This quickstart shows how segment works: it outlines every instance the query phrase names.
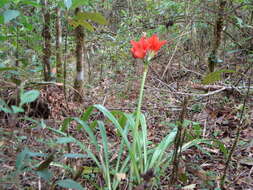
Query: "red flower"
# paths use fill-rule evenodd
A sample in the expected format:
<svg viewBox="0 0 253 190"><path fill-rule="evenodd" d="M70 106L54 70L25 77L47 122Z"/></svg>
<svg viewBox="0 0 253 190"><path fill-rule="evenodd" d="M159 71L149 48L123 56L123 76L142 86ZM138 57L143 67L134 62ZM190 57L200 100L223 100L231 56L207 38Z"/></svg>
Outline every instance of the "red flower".
<svg viewBox="0 0 253 190"><path fill-rule="evenodd" d="M134 58L138 58L143 59L146 55L148 50L153 51L155 52L153 53L157 53L157 51L166 43L165 39L164 41L159 41L159 40L158 36L154 34L154 35L147 39L146 37L142 37L138 42L131 40L131 43L133 47L131 49L132 54Z"/></svg>
<svg viewBox="0 0 253 190"><path fill-rule="evenodd" d="M131 43L133 47L132 47L131 51L134 58L138 58L143 59L145 56L148 49L149 45L147 41L146 37L142 37L139 42L138 42L131 40Z"/></svg>
<svg viewBox="0 0 253 190"><path fill-rule="evenodd" d="M153 36L152 36L148 39L149 49L156 52L165 44L168 42L166 40L162 41L159 41L159 40L158 36L154 34Z"/></svg>

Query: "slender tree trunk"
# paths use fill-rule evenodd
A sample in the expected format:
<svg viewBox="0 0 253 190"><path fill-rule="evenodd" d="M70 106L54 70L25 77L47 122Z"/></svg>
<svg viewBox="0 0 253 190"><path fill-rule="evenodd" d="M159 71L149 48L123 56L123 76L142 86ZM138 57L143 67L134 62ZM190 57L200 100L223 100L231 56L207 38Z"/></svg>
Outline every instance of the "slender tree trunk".
<svg viewBox="0 0 253 190"><path fill-rule="evenodd" d="M51 79L51 67L50 63L51 49L51 41L50 24L50 12L48 8L48 4L47 0L42 0L42 4L43 6L42 10L43 12L44 26L43 28L42 35L44 39L43 56L43 62L44 76L44 80L46 81L50 81Z"/></svg>
<svg viewBox="0 0 253 190"><path fill-rule="evenodd" d="M63 77L62 64L62 34L61 17L61 11L59 7L56 7L56 16L57 14L56 21L56 79L58 82L61 81L62 75Z"/></svg>
<svg viewBox="0 0 253 190"><path fill-rule="evenodd" d="M209 70L210 72L214 72L215 66L217 63L217 52L221 42L221 38L223 25L224 21L224 11L226 3L227 3L226 0L219 0L219 4L218 13L214 28L214 36L212 48L211 52L208 59L208 64Z"/></svg>
<svg viewBox="0 0 253 190"><path fill-rule="evenodd" d="M84 92L84 55L83 57L84 49L84 32L83 27L79 25L79 26L75 28L76 46L76 76L74 84L75 94L74 99L81 102L83 100ZM80 8L76 8L75 10L75 14L79 14L77 13L80 12Z"/></svg>

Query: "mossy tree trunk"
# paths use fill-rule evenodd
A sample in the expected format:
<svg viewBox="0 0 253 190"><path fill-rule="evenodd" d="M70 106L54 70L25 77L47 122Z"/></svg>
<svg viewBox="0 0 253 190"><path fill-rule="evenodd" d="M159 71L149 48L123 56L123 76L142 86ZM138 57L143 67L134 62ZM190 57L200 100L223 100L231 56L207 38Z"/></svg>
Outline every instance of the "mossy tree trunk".
<svg viewBox="0 0 253 190"><path fill-rule="evenodd" d="M84 91L84 55L83 57L84 49L84 31L83 27L79 25L79 26L75 28L76 46L76 77L74 83L75 94L74 98L75 100L80 102L83 101ZM76 8L75 11L76 16L80 11L80 8Z"/></svg>
<svg viewBox="0 0 253 190"><path fill-rule="evenodd" d="M43 62L44 76L44 80L46 81L50 81L51 79L51 67L50 63L51 51L51 41L50 24L50 13L48 4L47 0L42 0L42 4L43 8L42 9L44 22L44 26L42 31L42 35L44 39L43 50Z"/></svg>
<svg viewBox="0 0 253 190"><path fill-rule="evenodd" d="M61 17L61 11L59 7L56 7L55 12L56 10L56 79L58 82L61 81L62 75L63 77L62 60L62 34Z"/></svg>

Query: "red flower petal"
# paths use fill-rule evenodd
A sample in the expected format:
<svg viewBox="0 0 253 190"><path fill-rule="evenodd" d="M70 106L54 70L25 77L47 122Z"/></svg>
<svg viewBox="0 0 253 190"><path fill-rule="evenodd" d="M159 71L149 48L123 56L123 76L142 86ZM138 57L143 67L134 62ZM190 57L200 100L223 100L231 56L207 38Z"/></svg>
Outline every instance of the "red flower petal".
<svg viewBox="0 0 253 190"><path fill-rule="evenodd" d="M138 42L131 40L131 43L133 47L132 47L131 51L134 58L139 58L143 59L146 55L146 53L148 49L149 45L145 37L143 37L138 41L140 42Z"/></svg>
<svg viewBox="0 0 253 190"><path fill-rule="evenodd" d="M167 42L166 40L162 41L159 41L159 40L158 36L154 34L154 35L149 38L148 40L149 46L150 44L149 49L154 51L157 52L163 45L167 43Z"/></svg>
<svg viewBox="0 0 253 190"><path fill-rule="evenodd" d="M132 45L131 51L134 58L138 58L143 59L146 55L148 50L154 51L155 53L166 43L168 43L164 40L165 41L159 41L159 40L158 36L154 34L154 35L147 39L146 37L140 37L142 38L138 41L135 41L131 40L130 42Z"/></svg>

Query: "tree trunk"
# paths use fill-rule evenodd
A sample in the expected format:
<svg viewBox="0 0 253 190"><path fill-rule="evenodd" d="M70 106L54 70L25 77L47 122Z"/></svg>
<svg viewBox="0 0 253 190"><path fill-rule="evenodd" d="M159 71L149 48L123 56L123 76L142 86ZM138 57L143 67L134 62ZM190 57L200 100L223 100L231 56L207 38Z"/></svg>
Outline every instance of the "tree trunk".
<svg viewBox="0 0 253 190"><path fill-rule="evenodd" d="M208 59L208 64L209 70L210 72L214 72L215 67L217 63L218 58L217 57L217 52L221 42L221 38L223 25L224 21L224 11L226 3L226 0L219 0L219 4L218 13L214 28L214 36L212 48L211 52Z"/></svg>
<svg viewBox="0 0 253 190"><path fill-rule="evenodd" d="M77 101L82 102L84 94L84 55L83 57L84 49L84 32L83 27L79 25L79 26L75 28L76 46L76 76L74 84L75 94L74 99ZM75 14L79 14L77 13L80 12L80 8L76 8L75 10Z"/></svg>
<svg viewBox="0 0 253 190"><path fill-rule="evenodd" d="M44 39L43 56L43 62L44 76L44 80L46 81L50 81L51 79L51 68L50 64L51 48L51 42L50 25L50 12L48 8L48 4L47 0L42 0L43 9L42 7L42 9L44 21L44 25L42 33L42 35Z"/></svg>
<svg viewBox="0 0 253 190"><path fill-rule="evenodd" d="M63 77L62 64L62 34L61 17L61 11L59 7L56 7L56 38L56 78L57 82L61 81L62 75Z"/></svg>

